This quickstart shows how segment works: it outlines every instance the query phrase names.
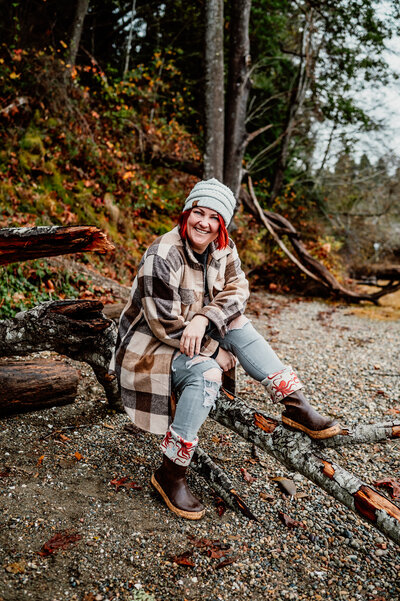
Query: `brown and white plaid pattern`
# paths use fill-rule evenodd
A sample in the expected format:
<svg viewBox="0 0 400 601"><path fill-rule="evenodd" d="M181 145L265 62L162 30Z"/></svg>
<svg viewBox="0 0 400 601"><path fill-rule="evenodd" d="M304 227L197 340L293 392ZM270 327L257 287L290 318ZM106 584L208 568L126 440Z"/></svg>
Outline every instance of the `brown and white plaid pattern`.
<svg viewBox="0 0 400 601"><path fill-rule="evenodd" d="M248 296L248 283L242 270L236 248L232 240L224 250L219 250L211 243L207 269L207 280L210 293L210 303L204 307L204 294L203 269L194 256L188 243L182 240L177 227L156 240L147 250L140 263L137 275L133 283L130 298L120 318L116 349L109 371L115 371L120 383L122 401L129 416L139 428L158 434L165 434L171 422L170 398L171 394L171 365L174 354L178 348L182 332L196 313L206 315L223 336L230 322L244 312ZM205 356L211 356L219 345L216 341L206 336L200 353Z"/></svg>

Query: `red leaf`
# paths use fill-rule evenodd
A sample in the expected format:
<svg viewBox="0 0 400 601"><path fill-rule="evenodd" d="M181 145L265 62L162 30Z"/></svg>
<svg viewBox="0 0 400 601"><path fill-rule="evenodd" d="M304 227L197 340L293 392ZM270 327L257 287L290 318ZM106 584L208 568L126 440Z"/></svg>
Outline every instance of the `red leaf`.
<svg viewBox="0 0 400 601"><path fill-rule="evenodd" d="M171 557L170 560L171 561L179 565L184 565L190 567L194 567L195 565L193 561L193 560L189 558L191 557L193 553L192 549L187 551L179 555Z"/></svg>
<svg viewBox="0 0 400 601"><path fill-rule="evenodd" d="M11 471L11 468L7 466L1 473L0 471L0 477L3 478L8 477Z"/></svg>
<svg viewBox="0 0 400 601"><path fill-rule="evenodd" d="M74 533L70 533L66 530L56 534L44 544L38 554L42 556L47 556L61 549L65 549L70 545L76 542L82 538L81 535Z"/></svg>
<svg viewBox="0 0 400 601"><path fill-rule="evenodd" d="M291 518L291 517L279 510L278 514L279 518L284 524L286 526L289 528L295 528L299 527L306 528L303 522L300 522Z"/></svg>
<svg viewBox="0 0 400 601"><path fill-rule="evenodd" d="M110 484L116 487L116 492L120 487L131 488L137 490L141 490L142 488L140 485L133 481L129 482L126 482L130 479L128 478L130 477L126 476L125 477L118 479L118 477L109 482L111 483Z"/></svg>
<svg viewBox="0 0 400 601"><path fill-rule="evenodd" d="M235 562L237 559L237 557L230 557L219 563L215 566L215 570L220 569Z"/></svg>
<svg viewBox="0 0 400 601"><path fill-rule="evenodd" d="M393 478L389 477L374 482L373 485L379 488L384 488L388 489L390 493L392 498L398 498L400 495L400 482Z"/></svg>
<svg viewBox="0 0 400 601"><path fill-rule="evenodd" d="M196 547L201 548L212 547L214 544L219 542L220 541L216 540L213 541L209 539L205 538L196 539L193 535L189 535L188 537L192 545Z"/></svg>
<svg viewBox="0 0 400 601"><path fill-rule="evenodd" d="M245 468L241 468L241 472L245 481L250 484L254 482L257 479L251 475Z"/></svg>
<svg viewBox="0 0 400 601"><path fill-rule="evenodd" d="M215 504L216 502L216 509L217 513L219 516L220 517L225 513L226 509L226 505L224 501L221 497L216 497Z"/></svg>

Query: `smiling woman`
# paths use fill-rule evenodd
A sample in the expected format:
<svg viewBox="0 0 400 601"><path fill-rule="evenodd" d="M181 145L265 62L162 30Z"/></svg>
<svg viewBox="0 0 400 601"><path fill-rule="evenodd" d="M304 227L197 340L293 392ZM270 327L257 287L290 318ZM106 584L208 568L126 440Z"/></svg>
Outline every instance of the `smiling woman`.
<svg viewBox="0 0 400 601"><path fill-rule="evenodd" d="M234 242L229 238L226 229L233 215L236 202L230 189L215 179L197 183L188 196L177 227L157 239L145 253L133 284L130 299L121 316L115 353L110 369L116 372L120 382L121 396L127 413L137 426L152 432L165 435L161 445L163 460L161 467L152 475L151 482L171 510L181 517L196 520L204 516L205 508L188 490L185 475L198 443L198 431L216 402L224 371L231 369L238 360L248 375L265 386L273 401L284 403L283 423L316 439L330 438L342 430L337 423L318 414L311 406L301 392L302 385L291 367L283 364L263 337L257 332L244 314L249 292L248 282L242 269ZM171 392L179 399L175 408L171 403Z"/></svg>

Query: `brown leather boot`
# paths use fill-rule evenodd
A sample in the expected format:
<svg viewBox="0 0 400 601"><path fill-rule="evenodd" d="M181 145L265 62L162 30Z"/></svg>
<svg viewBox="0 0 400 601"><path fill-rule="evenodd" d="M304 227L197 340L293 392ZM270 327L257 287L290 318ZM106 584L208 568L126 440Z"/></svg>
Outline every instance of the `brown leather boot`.
<svg viewBox="0 0 400 601"><path fill-rule="evenodd" d="M281 402L285 405L285 409L282 414L282 423L295 429L303 431L313 439L325 439L333 437L342 431L341 426L334 420L325 417L319 414L309 403L300 389L284 398Z"/></svg>
<svg viewBox="0 0 400 601"><path fill-rule="evenodd" d="M205 508L196 497L192 494L187 485L186 476L187 466L182 466L177 464L172 461L164 454L162 464L151 477L151 482L153 486L161 496L170 510L179 516L186 519L195 520L201 519L205 513Z"/></svg>

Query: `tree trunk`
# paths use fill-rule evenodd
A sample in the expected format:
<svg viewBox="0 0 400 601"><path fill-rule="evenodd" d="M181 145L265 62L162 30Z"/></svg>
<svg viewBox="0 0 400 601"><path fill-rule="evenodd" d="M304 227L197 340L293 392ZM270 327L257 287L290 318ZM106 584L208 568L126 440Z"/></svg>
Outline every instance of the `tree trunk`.
<svg viewBox="0 0 400 601"><path fill-rule="evenodd" d="M89 0L77 0L75 16L73 22L70 42L68 54L68 63L73 67L76 62L76 58L81 38L84 20L88 11L89 4Z"/></svg>
<svg viewBox="0 0 400 601"><path fill-rule="evenodd" d="M223 9L223 0L207 0L206 5L205 51L205 142L204 165L204 179L215 177L222 182L223 176L224 144L224 57L223 38L224 32Z"/></svg>
<svg viewBox="0 0 400 601"><path fill-rule="evenodd" d="M280 192L288 159L289 151L289 147L295 128L297 117L303 105L307 89L309 84L308 67L310 44L310 38L313 32L313 12L312 8L310 12L306 17L303 33L302 32L301 46L299 50L299 65L296 80L291 91L286 121L284 127L284 134L282 140L269 201L271 205Z"/></svg>
<svg viewBox="0 0 400 601"><path fill-rule="evenodd" d="M45 359L37 359L29 361L0 361L0 385L1 389L0 400L0 410L1 414L16 412L72 403L76 397L79 378L79 372L64 362Z"/></svg>
<svg viewBox="0 0 400 601"><path fill-rule="evenodd" d="M237 199L243 175L243 159L247 138L245 123L248 97L250 88L249 70L250 64L249 22L250 16L251 0L233 0L231 21L229 62L225 132L224 182L233 192Z"/></svg>
<svg viewBox="0 0 400 601"><path fill-rule="evenodd" d="M130 25L128 37L127 41L127 45L125 58L125 62L123 74L123 79L125 79L129 69L130 54L132 45L133 33L133 26L136 14L136 0L133 0L132 4L131 15Z"/></svg>
<svg viewBox="0 0 400 601"><path fill-rule="evenodd" d="M40 226L38 227L6 228L0 229L0 265L44 257L57 256L65 254L89 251L103 253L114 250L114 245L109 241L104 233L95 226L75 226L71 227L53 226Z"/></svg>

